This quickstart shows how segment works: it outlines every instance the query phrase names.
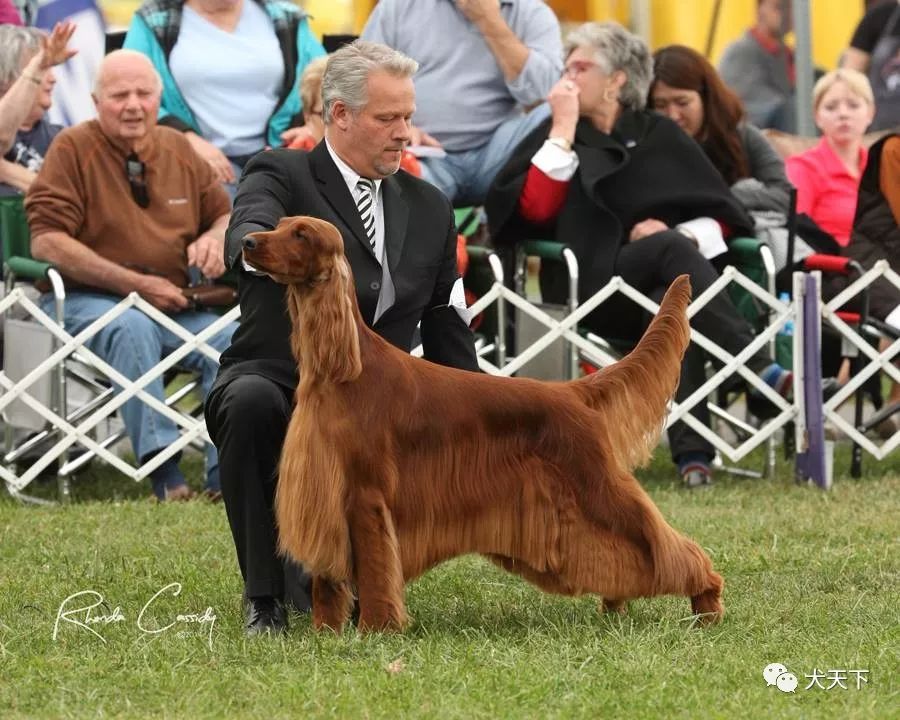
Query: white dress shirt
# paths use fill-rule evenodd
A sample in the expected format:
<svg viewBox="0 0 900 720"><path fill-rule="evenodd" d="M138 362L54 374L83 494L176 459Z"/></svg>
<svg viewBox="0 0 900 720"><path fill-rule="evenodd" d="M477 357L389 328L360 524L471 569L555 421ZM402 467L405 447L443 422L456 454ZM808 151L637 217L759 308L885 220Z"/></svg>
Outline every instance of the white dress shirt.
<svg viewBox="0 0 900 720"><path fill-rule="evenodd" d="M386 252L384 240L385 234L383 199L381 191L382 179L374 179L375 193L374 197L375 227L375 243L374 252L377 260L385 267ZM360 198L361 192L356 185L362 176L345 163L335 152L326 139L325 144L333 160L341 174L357 207Z"/></svg>

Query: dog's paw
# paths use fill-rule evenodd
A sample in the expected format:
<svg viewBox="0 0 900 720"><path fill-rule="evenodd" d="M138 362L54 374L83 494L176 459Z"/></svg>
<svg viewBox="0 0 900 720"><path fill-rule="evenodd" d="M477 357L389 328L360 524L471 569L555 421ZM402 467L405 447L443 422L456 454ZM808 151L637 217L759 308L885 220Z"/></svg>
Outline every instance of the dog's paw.
<svg viewBox="0 0 900 720"><path fill-rule="evenodd" d="M600 609L604 613L612 613L620 615L625 615L627 612L627 601L622 599L601 598Z"/></svg>
<svg viewBox="0 0 900 720"><path fill-rule="evenodd" d="M691 604L693 613L697 616L696 624L704 626L715 624L721 621L724 614L724 606L722 605L720 592L717 588L708 590L691 598Z"/></svg>

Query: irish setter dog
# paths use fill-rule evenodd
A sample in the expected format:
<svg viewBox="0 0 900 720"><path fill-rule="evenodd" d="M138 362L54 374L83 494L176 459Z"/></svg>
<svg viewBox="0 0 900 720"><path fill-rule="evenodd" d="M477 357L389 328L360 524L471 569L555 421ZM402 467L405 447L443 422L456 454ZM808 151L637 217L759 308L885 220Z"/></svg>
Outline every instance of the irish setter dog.
<svg viewBox="0 0 900 720"><path fill-rule="evenodd" d="M321 219L298 217L283 219L275 230L250 234L244 250L247 261L284 285L293 326L291 344L300 369L300 381L281 459L275 502L281 550L302 564L313 577L313 621L316 628L342 629L358 597L360 630L399 629L407 623L404 584L445 559L477 552L546 591L568 595L592 593L602 596L605 609L620 611L629 598L672 594L686 596L702 622L714 622L722 616L722 580L701 548L669 526L631 472L648 459L663 427L667 407L678 382L681 359L690 339L686 311L691 291L687 276L676 279L639 345L621 361L592 375L565 384L499 377L448 368L413 357L386 342L365 325L358 310L353 279L338 229Z"/></svg>

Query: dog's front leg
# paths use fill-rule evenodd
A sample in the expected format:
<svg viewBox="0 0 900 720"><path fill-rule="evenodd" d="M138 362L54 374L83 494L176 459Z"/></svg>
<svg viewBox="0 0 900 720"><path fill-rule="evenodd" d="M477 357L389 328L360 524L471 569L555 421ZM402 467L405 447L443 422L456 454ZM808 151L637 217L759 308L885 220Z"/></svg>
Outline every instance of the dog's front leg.
<svg viewBox="0 0 900 720"><path fill-rule="evenodd" d="M313 624L316 629L330 628L336 632L340 632L350 616L353 600L349 582L345 581L337 583L320 576L314 576L312 585Z"/></svg>
<svg viewBox="0 0 900 720"><path fill-rule="evenodd" d="M358 628L362 631L381 630L399 630L407 623L404 596L404 584L399 547L392 515L380 491L375 489L367 489L359 492L352 505L349 515L351 540L359 606Z"/></svg>

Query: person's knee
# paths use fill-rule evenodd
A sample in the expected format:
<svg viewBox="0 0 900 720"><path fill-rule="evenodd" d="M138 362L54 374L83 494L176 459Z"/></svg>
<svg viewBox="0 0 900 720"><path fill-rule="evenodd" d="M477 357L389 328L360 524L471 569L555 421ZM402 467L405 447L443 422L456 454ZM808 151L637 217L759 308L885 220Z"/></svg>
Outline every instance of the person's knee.
<svg viewBox="0 0 900 720"><path fill-rule="evenodd" d="M159 362L161 354L161 341L159 329L155 322L140 310L130 308L106 325L97 335L101 351L108 356L134 356L136 360L152 365Z"/></svg>
<svg viewBox="0 0 900 720"><path fill-rule="evenodd" d="M243 436L260 436L265 437L273 433L283 433L289 419L291 408L286 392L273 381L258 375L242 375L231 380L223 387L213 389L206 410L207 418L211 430L216 429L215 435L220 440L235 432L239 432Z"/></svg>
<svg viewBox="0 0 900 720"><path fill-rule="evenodd" d="M669 229L658 233L651 237L662 246L663 252L677 254L682 257L688 256L693 258L701 254L696 243L691 239L677 230Z"/></svg>

